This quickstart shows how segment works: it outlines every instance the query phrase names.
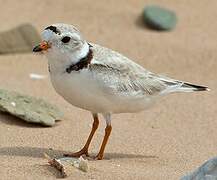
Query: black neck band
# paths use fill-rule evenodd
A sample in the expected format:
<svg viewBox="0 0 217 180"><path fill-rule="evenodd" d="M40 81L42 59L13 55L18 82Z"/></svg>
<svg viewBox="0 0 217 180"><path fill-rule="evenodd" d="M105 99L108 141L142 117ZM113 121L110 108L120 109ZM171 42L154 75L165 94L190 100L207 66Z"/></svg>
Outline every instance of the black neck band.
<svg viewBox="0 0 217 180"><path fill-rule="evenodd" d="M71 73L73 71L78 71L82 69L87 68L91 61L93 57L93 51L90 49L91 45L89 45L89 51L85 57L79 60L76 64L72 64L68 67L66 68L66 72L69 73Z"/></svg>

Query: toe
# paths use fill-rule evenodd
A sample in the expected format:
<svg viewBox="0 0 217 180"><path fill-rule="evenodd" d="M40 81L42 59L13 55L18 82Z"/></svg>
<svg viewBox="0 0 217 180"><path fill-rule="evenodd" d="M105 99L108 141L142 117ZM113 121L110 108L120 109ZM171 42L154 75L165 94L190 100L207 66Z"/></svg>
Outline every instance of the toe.
<svg viewBox="0 0 217 180"><path fill-rule="evenodd" d="M87 151L81 150L81 151L73 153L67 153L63 155L66 157L79 157L83 155L86 155L88 158L89 155Z"/></svg>
<svg viewBox="0 0 217 180"><path fill-rule="evenodd" d="M97 160L102 160L104 158L102 156L98 155L97 156L96 155L94 159Z"/></svg>

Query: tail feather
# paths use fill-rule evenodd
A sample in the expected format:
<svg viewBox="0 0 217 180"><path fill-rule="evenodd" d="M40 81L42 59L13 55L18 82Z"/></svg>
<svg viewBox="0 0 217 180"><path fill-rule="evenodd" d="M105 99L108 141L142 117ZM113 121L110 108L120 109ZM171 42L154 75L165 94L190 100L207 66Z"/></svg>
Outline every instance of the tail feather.
<svg viewBox="0 0 217 180"><path fill-rule="evenodd" d="M209 88L205 86L202 86L188 83L183 83L181 87L179 88L185 88L183 89L187 88L185 89L191 89L193 91L209 91Z"/></svg>
<svg viewBox="0 0 217 180"><path fill-rule="evenodd" d="M211 90L207 87L193 84L185 82L177 81L176 81L172 83L176 83L175 84L168 86L165 90L161 92L161 94L165 94L177 92L187 92L202 91L207 91Z"/></svg>

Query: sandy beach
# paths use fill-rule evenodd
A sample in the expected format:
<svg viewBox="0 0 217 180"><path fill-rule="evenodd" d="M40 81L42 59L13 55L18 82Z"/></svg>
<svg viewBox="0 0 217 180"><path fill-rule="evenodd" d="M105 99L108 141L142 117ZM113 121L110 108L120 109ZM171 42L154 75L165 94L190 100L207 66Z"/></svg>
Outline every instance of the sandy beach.
<svg viewBox="0 0 217 180"><path fill-rule="evenodd" d="M61 22L75 25L79 28L87 40L113 49L125 55L153 72L164 74L177 79L208 86L212 91L207 92L176 94L168 96L146 111L135 114L124 114L114 115L112 121L113 130L107 147L104 161L89 161L90 170L86 173L75 170L74 174L67 179L92 179L96 180L133 179L175 180L198 167L206 160L217 155L217 140L216 136L217 120L216 116L217 112L216 102L217 98L217 50L216 34L217 24L217 1L189 0L175 1L169 0L157 1L145 0L94 1L82 0L65 1L51 0L38 1L30 0L16 1L10 0L6 1L0 0L2 5L0 13L1 31L7 30L25 22L30 22L40 31L52 23ZM0 55L0 86L5 89L12 90L37 97L41 97L59 107L65 113L64 118L53 127L48 128L32 124L28 124L6 114L0 114L0 179L55 179L60 177L59 172L47 165L47 161L43 156L43 152L59 156L66 152L78 151L83 145L91 128L92 120L90 112L74 107L62 99L55 91L52 86L48 75L47 60L43 55L28 54ZM178 21L176 29L170 32L158 32L149 30L143 26L140 16L144 6L155 3L171 9L177 13ZM97 154L104 132L105 123L101 116L100 127L93 140L90 149L92 155ZM28 77L31 72L48 76L45 80L34 80Z"/></svg>

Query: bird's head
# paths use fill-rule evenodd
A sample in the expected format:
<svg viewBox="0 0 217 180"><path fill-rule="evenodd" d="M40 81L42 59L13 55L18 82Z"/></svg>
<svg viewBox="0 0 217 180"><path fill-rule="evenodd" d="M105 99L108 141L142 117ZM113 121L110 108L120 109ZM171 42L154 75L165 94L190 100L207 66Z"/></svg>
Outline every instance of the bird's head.
<svg viewBox="0 0 217 180"><path fill-rule="evenodd" d="M33 52L43 52L48 57L49 61L61 61L65 63L66 64L72 63L76 63L82 58L87 55L87 54L89 50L89 46L87 42L83 38L81 34L74 26L66 24L62 24L58 23L60 24L54 24L47 27L43 30L42 35L42 42L38 45L34 47Z"/></svg>

